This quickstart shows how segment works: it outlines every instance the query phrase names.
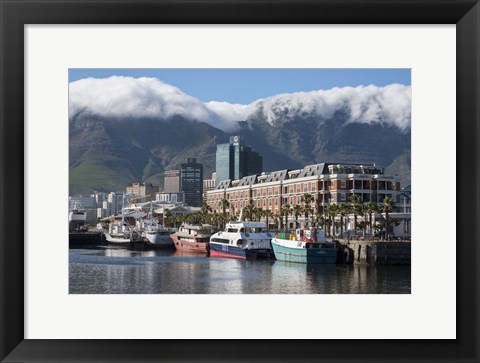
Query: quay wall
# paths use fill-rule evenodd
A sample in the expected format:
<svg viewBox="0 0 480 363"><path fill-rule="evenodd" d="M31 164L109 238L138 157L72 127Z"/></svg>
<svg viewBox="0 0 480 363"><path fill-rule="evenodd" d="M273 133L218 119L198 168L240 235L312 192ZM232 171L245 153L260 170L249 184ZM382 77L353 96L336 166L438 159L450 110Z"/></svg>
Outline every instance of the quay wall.
<svg viewBox="0 0 480 363"><path fill-rule="evenodd" d="M350 241L348 247L353 255L353 264L359 264L391 265L411 265L411 242L385 241Z"/></svg>
<svg viewBox="0 0 480 363"><path fill-rule="evenodd" d="M69 232L69 248L80 248L90 246L103 246L107 245L105 237L103 233L99 232L79 232L77 233L73 232Z"/></svg>

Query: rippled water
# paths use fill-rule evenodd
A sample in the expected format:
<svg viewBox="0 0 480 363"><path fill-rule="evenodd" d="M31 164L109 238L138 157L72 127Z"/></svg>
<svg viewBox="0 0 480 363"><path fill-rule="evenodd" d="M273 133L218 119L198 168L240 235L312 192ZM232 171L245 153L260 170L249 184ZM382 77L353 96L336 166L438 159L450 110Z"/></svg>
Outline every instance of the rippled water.
<svg viewBox="0 0 480 363"><path fill-rule="evenodd" d="M85 250L71 249L69 259L69 291L73 294L229 294L392 294L409 294L411 290L411 266L370 266L348 265L306 265L267 260L250 261L181 254L173 251L144 251L140 252L117 249Z"/></svg>

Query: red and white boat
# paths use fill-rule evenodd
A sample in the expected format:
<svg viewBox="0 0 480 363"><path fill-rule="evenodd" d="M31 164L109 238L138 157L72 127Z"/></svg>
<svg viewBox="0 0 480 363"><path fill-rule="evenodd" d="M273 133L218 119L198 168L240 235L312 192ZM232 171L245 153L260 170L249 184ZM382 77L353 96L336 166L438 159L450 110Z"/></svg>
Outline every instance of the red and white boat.
<svg viewBox="0 0 480 363"><path fill-rule="evenodd" d="M179 251L195 252L202 253L209 253L209 241L210 237L213 233L212 226L207 224L183 224L176 233L171 234L175 248Z"/></svg>

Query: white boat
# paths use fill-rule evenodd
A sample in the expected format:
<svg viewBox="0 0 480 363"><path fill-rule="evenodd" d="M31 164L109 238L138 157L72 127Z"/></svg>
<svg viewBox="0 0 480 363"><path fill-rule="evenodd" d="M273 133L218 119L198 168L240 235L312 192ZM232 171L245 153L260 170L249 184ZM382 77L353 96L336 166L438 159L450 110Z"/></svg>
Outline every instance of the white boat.
<svg viewBox="0 0 480 363"><path fill-rule="evenodd" d="M151 201L150 205L150 209L149 218L145 220L138 222L139 228L142 232L142 236L146 238L153 246L151 247L164 248L173 248L174 246L172 238L170 235L175 231L172 229L167 228L163 225L159 224L157 219L153 217L153 206Z"/></svg>
<svg viewBox="0 0 480 363"><path fill-rule="evenodd" d="M272 249L271 244L272 234L266 230L266 226L264 222L242 221L232 221L227 224L224 231L213 234L210 239L210 257L225 257L243 259L255 259L261 257L269 258L272 257Z"/></svg>
<svg viewBox="0 0 480 363"><path fill-rule="evenodd" d="M69 230L70 232L79 231L85 224L87 216L87 212L85 210L77 209L76 207L70 211L69 214Z"/></svg>
<svg viewBox="0 0 480 363"><path fill-rule="evenodd" d="M142 237L140 232L133 228L129 227L126 223L120 224L114 224L109 225L107 232L103 232L108 243L114 245L123 245L126 247L133 242L144 242L144 238Z"/></svg>
<svg viewBox="0 0 480 363"><path fill-rule="evenodd" d="M125 223L124 216L124 209L122 204L122 218L121 223L112 223L108 226L108 230L104 232L105 237L109 245L113 245L128 248L134 249L139 247L144 249L145 245L145 239L138 230L129 226Z"/></svg>
<svg viewBox="0 0 480 363"><path fill-rule="evenodd" d="M174 231L170 229L165 227L154 220L153 220L143 222L143 230L142 234L149 242L153 244L157 247L169 247L173 248L174 246L173 241L171 235Z"/></svg>

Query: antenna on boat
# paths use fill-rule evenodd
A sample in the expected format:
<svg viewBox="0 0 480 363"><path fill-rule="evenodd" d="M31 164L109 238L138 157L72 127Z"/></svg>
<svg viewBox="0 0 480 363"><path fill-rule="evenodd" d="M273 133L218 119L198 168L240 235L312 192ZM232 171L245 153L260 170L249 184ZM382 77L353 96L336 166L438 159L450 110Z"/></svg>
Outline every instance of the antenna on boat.
<svg viewBox="0 0 480 363"><path fill-rule="evenodd" d="M243 219L243 209L242 207L239 215L238 220L238 221L242 221Z"/></svg>

